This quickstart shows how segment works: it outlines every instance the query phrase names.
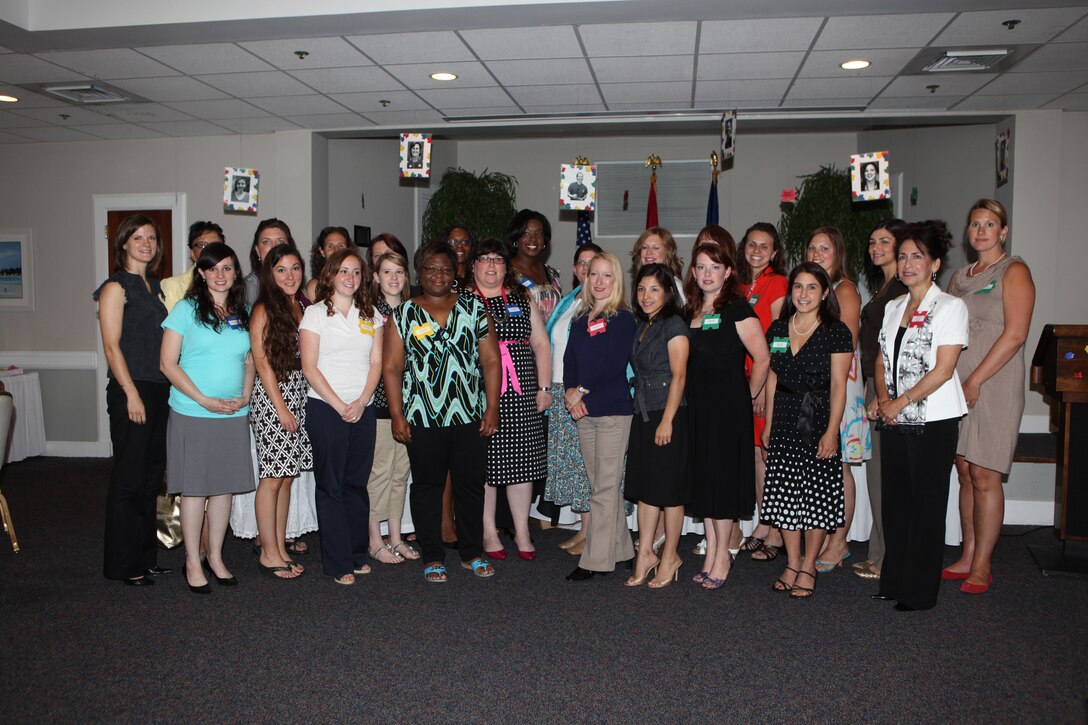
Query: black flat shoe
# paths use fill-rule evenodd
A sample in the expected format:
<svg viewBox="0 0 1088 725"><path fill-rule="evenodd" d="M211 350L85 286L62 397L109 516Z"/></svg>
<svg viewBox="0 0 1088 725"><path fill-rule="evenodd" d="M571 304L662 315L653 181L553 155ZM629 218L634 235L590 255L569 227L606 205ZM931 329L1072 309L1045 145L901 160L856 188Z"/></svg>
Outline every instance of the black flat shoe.
<svg viewBox="0 0 1088 725"><path fill-rule="evenodd" d="M158 566L153 567L145 569L144 573L147 575L154 576L169 574L173 571L171 568L166 568Z"/></svg>
<svg viewBox="0 0 1088 725"><path fill-rule="evenodd" d="M207 559L203 559L201 562L204 569L216 580L219 585L226 586L234 586L238 584L236 577L232 575L224 578L217 575L212 568Z"/></svg>
<svg viewBox="0 0 1088 725"><path fill-rule="evenodd" d="M878 593L870 595L870 599L881 601L889 601L895 599L890 596Z"/></svg>
<svg viewBox="0 0 1088 725"><path fill-rule="evenodd" d="M895 611L905 612L909 612L918 611L917 609L908 605L901 603L897 603L894 607Z"/></svg>
<svg viewBox="0 0 1088 725"><path fill-rule="evenodd" d="M584 569L580 567L576 567L572 572L564 578L568 581L581 581L588 580L596 576L605 574L605 572L597 572L590 570Z"/></svg>
<svg viewBox="0 0 1088 725"><path fill-rule="evenodd" d="M150 586L156 582L148 576L142 576L135 578L130 578L122 580L125 585L132 586Z"/></svg>

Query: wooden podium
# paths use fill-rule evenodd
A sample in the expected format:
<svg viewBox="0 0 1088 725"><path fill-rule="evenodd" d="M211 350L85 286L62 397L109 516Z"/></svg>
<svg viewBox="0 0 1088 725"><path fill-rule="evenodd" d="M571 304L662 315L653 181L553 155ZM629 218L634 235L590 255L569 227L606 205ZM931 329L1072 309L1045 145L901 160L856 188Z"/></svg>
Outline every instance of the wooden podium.
<svg viewBox="0 0 1088 725"><path fill-rule="evenodd" d="M1060 494L1055 503L1056 534L1061 543L1057 546L1028 546L1045 575L1088 575L1088 325L1045 325L1032 360L1031 377L1032 384L1044 386L1045 392L1059 407L1056 476Z"/></svg>

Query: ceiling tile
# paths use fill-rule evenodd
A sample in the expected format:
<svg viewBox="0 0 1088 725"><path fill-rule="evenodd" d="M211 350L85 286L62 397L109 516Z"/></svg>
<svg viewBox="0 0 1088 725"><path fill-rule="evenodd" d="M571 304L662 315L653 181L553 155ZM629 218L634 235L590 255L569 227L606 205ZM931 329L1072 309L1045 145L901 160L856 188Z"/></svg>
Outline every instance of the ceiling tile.
<svg viewBox="0 0 1088 725"><path fill-rule="evenodd" d="M113 140L157 138L162 138L164 134L131 124L115 123L117 124L103 124L76 126L72 127L76 130L102 138Z"/></svg>
<svg viewBox="0 0 1088 725"><path fill-rule="evenodd" d="M444 125L443 114L432 110L402 110L398 111L387 111L366 113L366 117L379 126L388 126L401 125L402 127L412 125Z"/></svg>
<svg viewBox="0 0 1088 725"><path fill-rule="evenodd" d="M563 59L503 60L488 62L487 66L502 85L520 85L553 84L559 82L576 83L592 83L593 79L585 60L581 58Z"/></svg>
<svg viewBox="0 0 1088 725"><path fill-rule="evenodd" d="M999 77L978 92L982 95L1021 94L1053 93L1057 94L1078 90L1080 86L1088 82L1088 71L1069 71L1067 72L1041 73L1007 73Z"/></svg>
<svg viewBox="0 0 1088 725"><path fill-rule="evenodd" d="M1081 111L1088 110L1088 92L1074 93L1064 95L1042 107L1049 109L1056 109L1073 111L1076 110Z"/></svg>
<svg viewBox="0 0 1088 725"><path fill-rule="evenodd" d="M772 100L776 102L782 98L791 83L789 79L774 79L767 80L697 81L695 98L697 102L707 101L720 103L727 107L735 101L750 100L757 101Z"/></svg>
<svg viewBox="0 0 1088 725"><path fill-rule="evenodd" d="M780 108L787 109L792 109L803 108L807 109L824 108L844 108L855 107L866 108L869 104L870 98L859 98L853 97L841 98L825 97L814 99L790 99L782 104Z"/></svg>
<svg viewBox="0 0 1088 725"><path fill-rule="evenodd" d="M53 107L70 105L51 95L34 93L25 89L13 86L0 85L0 93L7 95L11 95L18 98L19 102L8 104L4 104L3 109L10 110L21 108Z"/></svg>
<svg viewBox="0 0 1088 725"><path fill-rule="evenodd" d="M703 21L700 36L699 53L730 53L808 50L823 21L821 17L806 18Z"/></svg>
<svg viewBox="0 0 1088 725"><path fill-rule="evenodd" d="M431 105L442 110L461 109L486 106L492 107L508 106L515 109L515 104L503 90L497 87L490 88L456 88L421 90L418 94Z"/></svg>
<svg viewBox="0 0 1088 725"><path fill-rule="evenodd" d="M39 119L13 112L5 111L0 111L0 128L18 128L51 125L49 122Z"/></svg>
<svg viewBox="0 0 1088 725"><path fill-rule="evenodd" d="M1010 112L1020 110L1029 110L1044 107L1051 101L1055 100L1055 93L1048 93L1044 94L1002 95L999 96L975 95L967 98L955 106L955 111L966 110L994 110Z"/></svg>
<svg viewBox="0 0 1088 725"><path fill-rule="evenodd" d="M86 80L85 76L30 55L12 53L10 54L0 54L0 82L16 84L44 83L75 80Z"/></svg>
<svg viewBox="0 0 1088 725"><path fill-rule="evenodd" d="M461 31L461 35L476 54L484 60L552 58L570 58L583 56L582 50L572 26L551 26L549 27L507 28L499 30L487 29Z"/></svg>
<svg viewBox="0 0 1088 725"><path fill-rule="evenodd" d="M594 103L567 105L527 105L523 106L526 112L532 114L558 114L599 113L607 110L601 102Z"/></svg>
<svg viewBox="0 0 1088 725"><path fill-rule="evenodd" d="M698 55L697 79L701 81L716 80L738 80L783 78L792 79L805 56L804 52L795 51L791 52L705 54Z"/></svg>
<svg viewBox="0 0 1088 725"><path fill-rule="evenodd" d="M319 68L359 66L373 65L356 47L339 37L338 37L242 42L238 44L281 70L301 70ZM306 50L309 54L300 60L294 53L298 50Z"/></svg>
<svg viewBox="0 0 1088 725"><path fill-rule="evenodd" d="M1088 70L1088 41L1079 43L1065 43L1048 45L1039 48L1027 58L1014 66L1010 72L1036 72L1059 71Z"/></svg>
<svg viewBox="0 0 1088 725"><path fill-rule="evenodd" d="M293 130L298 130L299 126L281 118L266 116L266 117L231 119L216 120L217 124L237 132L246 134Z"/></svg>
<svg viewBox="0 0 1088 725"><path fill-rule="evenodd" d="M415 90L431 88L462 88L496 86L496 81L480 62L450 62L439 65L431 64L387 65L386 70L408 87ZM438 71L447 71L455 74L459 77L454 81L440 81L430 78L430 74Z"/></svg>
<svg viewBox="0 0 1088 725"><path fill-rule="evenodd" d="M291 74L320 93L346 93L403 89L403 85L382 69L373 67L362 67L295 71ZM255 97L268 94L247 93L242 95ZM307 89L307 93L313 92Z"/></svg>
<svg viewBox="0 0 1088 725"><path fill-rule="evenodd" d="M947 109L964 97L958 95L954 96L927 95L925 96L903 97L881 97L873 100L868 107L872 110L940 110Z"/></svg>
<svg viewBox="0 0 1088 725"><path fill-rule="evenodd" d="M237 73L272 69L271 66L244 49L232 43L213 43L209 44L177 45L137 48L140 52L152 57L173 68L190 75L225 73Z"/></svg>
<svg viewBox="0 0 1088 725"><path fill-rule="evenodd" d="M328 97L321 95L310 95L306 96L296 96L257 98L246 99L251 104L279 116L298 116L322 114L338 114L347 112L345 108Z"/></svg>
<svg viewBox="0 0 1088 725"><path fill-rule="evenodd" d="M536 105L541 106L554 105L576 105L584 103L600 104L601 96L594 84L565 84L563 85L508 86L507 90L521 106Z"/></svg>
<svg viewBox="0 0 1088 725"><path fill-rule="evenodd" d="M353 128L374 125L361 116L353 113L319 114L296 116L283 116L288 120L304 128L319 130L340 129Z"/></svg>
<svg viewBox="0 0 1088 725"><path fill-rule="evenodd" d="M789 90L789 98L804 99L817 99L825 97L871 97L879 93L891 79L890 77L852 77L848 78L829 78L797 79Z"/></svg>
<svg viewBox="0 0 1088 725"><path fill-rule="evenodd" d="M948 46L961 45L965 46L980 45L1025 44L1045 42L1084 15L1084 8L1071 7L1067 8L1025 9L969 12L962 13L933 41L933 45ZM1003 26L1002 21L1018 18L1021 22L1011 31Z"/></svg>
<svg viewBox="0 0 1088 725"><path fill-rule="evenodd" d="M302 95L314 93L312 89L281 71L263 71L199 76L198 79L234 96L241 97L247 96L258 97L281 95Z"/></svg>
<svg viewBox="0 0 1088 725"><path fill-rule="evenodd" d="M186 121L160 122L145 123L141 125L169 136L187 137L231 135L232 131L210 122L198 120L190 120Z"/></svg>
<svg viewBox="0 0 1088 725"><path fill-rule="evenodd" d="M178 75L178 72L146 56L127 48L101 50L65 51L35 54L40 58L93 78L106 80L120 78L160 77Z"/></svg>
<svg viewBox="0 0 1088 725"><path fill-rule="evenodd" d="M916 13L910 14L830 17L817 39L814 50L848 50L860 48L905 48L926 46L954 16L954 13Z"/></svg>
<svg viewBox="0 0 1088 725"><path fill-rule="evenodd" d="M351 36L346 39L379 64L392 64L425 63L474 60L470 51L456 34L451 31L427 32L373 35L369 36Z"/></svg>
<svg viewBox="0 0 1088 725"><path fill-rule="evenodd" d="M236 99L221 99L217 100L184 101L167 103L166 105L189 116L206 120L235 119L265 116L269 114L244 101Z"/></svg>
<svg viewBox="0 0 1088 725"><path fill-rule="evenodd" d="M67 128L52 126L40 126L29 128L21 128L17 130L18 135L24 136L38 141L51 142L74 141L85 141L96 140L96 137Z"/></svg>
<svg viewBox="0 0 1088 725"><path fill-rule="evenodd" d="M659 81L691 81L693 77L693 55L674 55L672 56L649 56L618 58L595 58L591 60L598 83L654 82Z"/></svg>
<svg viewBox="0 0 1088 725"><path fill-rule="evenodd" d="M577 28L590 58L610 56L643 56L669 54L686 55L695 53L696 22L666 22L583 25Z"/></svg>
<svg viewBox="0 0 1088 725"><path fill-rule="evenodd" d="M392 112L425 109L430 109L425 102L412 92L403 90L397 91L390 91L359 93L334 94L329 97L352 110L365 114L372 112ZM381 104L382 99L390 102L387 107Z"/></svg>
<svg viewBox="0 0 1088 725"><path fill-rule="evenodd" d="M228 95L202 82L187 76L173 76L161 78L144 78L117 80L111 81L111 85L155 102L201 100L228 98Z"/></svg>
<svg viewBox="0 0 1088 725"><path fill-rule="evenodd" d="M846 51L814 51L810 53L798 77L807 78L819 78L878 76L893 76L899 74L921 49L916 47L903 49L877 49ZM842 69L839 64L851 59L862 59L870 61L871 65L865 69L850 71Z"/></svg>
<svg viewBox="0 0 1088 725"><path fill-rule="evenodd" d="M108 110L104 109L103 113L119 120L141 124L152 122L190 120L190 116L174 109L156 103L130 103L126 104L111 104Z"/></svg>
<svg viewBox="0 0 1088 725"><path fill-rule="evenodd" d="M0 47L0 53L7 53L14 52L4 47Z"/></svg>
<svg viewBox="0 0 1088 725"><path fill-rule="evenodd" d="M59 107L18 109L12 109L14 113L40 121L60 126L71 126L79 124L97 124L118 123L116 121L90 109L71 106ZM69 117L67 119L61 118L62 114Z"/></svg>
<svg viewBox="0 0 1088 725"><path fill-rule="evenodd" d="M1076 23L1058 37L1054 42L1088 42L1088 16Z"/></svg>
<svg viewBox="0 0 1088 725"><path fill-rule="evenodd" d="M676 101L674 102L653 102L631 103L616 103L608 105L611 111L647 111L664 110L685 111L690 110L691 106L683 101Z"/></svg>
<svg viewBox="0 0 1088 725"><path fill-rule="evenodd" d="M649 83L628 83L602 84L601 89L605 102L610 106L615 103L623 103L680 102L690 105L692 86L691 82L651 82Z"/></svg>
<svg viewBox="0 0 1088 725"><path fill-rule="evenodd" d="M935 95L946 96L963 96L971 94L996 77L996 74L933 73L923 76L915 75L898 77L881 93L882 97L921 97L932 95L926 87L930 85L939 85Z"/></svg>
<svg viewBox="0 0 1088 725"><path fill-rule="evenodd" d="M28 138L4 132L0 132L0 144L32 143L34 141Z"/></svg>

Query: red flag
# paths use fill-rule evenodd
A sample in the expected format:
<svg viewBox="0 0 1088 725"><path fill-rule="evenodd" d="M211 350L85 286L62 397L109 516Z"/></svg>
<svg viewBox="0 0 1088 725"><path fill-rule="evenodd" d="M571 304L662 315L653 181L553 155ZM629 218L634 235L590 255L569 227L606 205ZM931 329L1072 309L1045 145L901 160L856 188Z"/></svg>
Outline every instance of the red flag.
<svg viewBox="0 0 1088 725"><path fill-rule="evenodd" d="M646 222L645 228L658 226L658 215L656 191L656 173L652 173L647 207Z"/></svg>

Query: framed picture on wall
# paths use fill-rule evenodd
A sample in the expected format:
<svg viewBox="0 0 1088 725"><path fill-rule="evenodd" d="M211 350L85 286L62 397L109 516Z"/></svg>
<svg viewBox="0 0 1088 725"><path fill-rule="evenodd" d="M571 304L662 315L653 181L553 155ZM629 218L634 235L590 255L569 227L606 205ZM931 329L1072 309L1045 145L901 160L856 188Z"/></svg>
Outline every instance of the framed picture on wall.
<svg viewBox="0 0 1088 725"><path fill-rule="evenodd" d="M431 134L425 134L401 133L400 138L400 178L429 178L431 169L431 154L432 138Z"/></svg>
<svg viewBox="0 0 1088 725"><path fill-rule="evenodd" d="M259 170L233 167L226 167L224 173L224 211L251 214L256 214L258 207L259 183Z"/></svg>
<svg viewBox="0 0 1088 725"><path fill-rule="evenodd" d="M588 165L562 164L561 169L560 192L560 209L584 211L594 211L596 207L596 166Z"/></svg>
<svg viewBox="0 0 1088 725"><path fill-rule="evenodd" d="M851 155L851 174L852 200L856 202L885 199L890 198L891 191L888 159L889 153L885 151Z"/></svg>
<svg viewBox="0 0 1088 725"><path fill-rule="evenodd" d="M369 248L371 239L371 226L354 225L353 233L355 246L365 248Z"/></svg>
<svg viewBox="0 0 1088 725"><path fill-rule="evenodd" d="M735 109L722 114L721 123L721 146L720 163L724 169L725 161L733 158L735 154L735 143L737 124L737 113Z"/></svg>
<svg viewBox="0 0 1088 725"><path fill-rule="evenodd" d="M995 142L997 186L1001 186L1008 182L1009 178L1009 157L1011 150L1011 129L1005 129L1004 131L997 134Z"/></svg>
<svg viewBox="0 0 1088 725"><path fill-rule="evenodd" d="M30 230L0 230L0 311L28 311L34 309L34 288L32 234Z"/></svg>

